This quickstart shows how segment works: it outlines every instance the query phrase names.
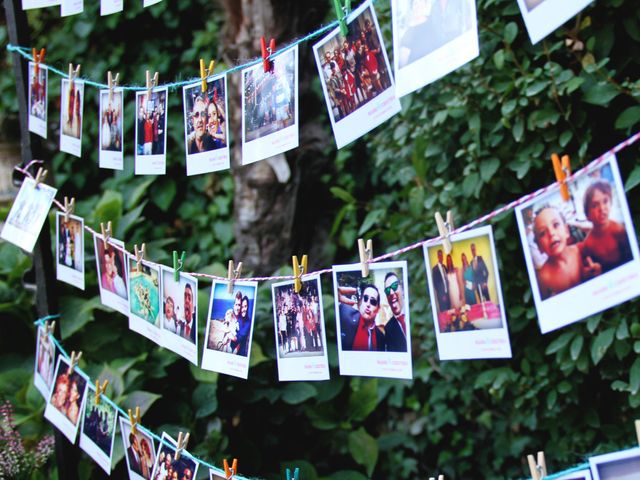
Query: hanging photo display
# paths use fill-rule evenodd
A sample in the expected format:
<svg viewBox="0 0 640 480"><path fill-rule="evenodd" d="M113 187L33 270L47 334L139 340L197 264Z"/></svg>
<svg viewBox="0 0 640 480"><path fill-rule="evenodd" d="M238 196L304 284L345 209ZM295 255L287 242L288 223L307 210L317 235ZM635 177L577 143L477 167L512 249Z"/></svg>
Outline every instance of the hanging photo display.
<svg viewBox="0 0 640 480"><path fill-rule="evenodd" d="M191 480L195 479L199 463L194 461L190 456L185 455L185 451L182 452L178 459L176 459L176 448L177 442L164 431L162 434L162 442L159 446L158 452L152 474L152 479L165 480L176 478L175 472L178 479Z"/></svg>
<svg viewBox="0 0 640 480"><path fill-rule="evenodd" d="M475 229L450 237L452 249L450 254L445 254L443 243L423 246L437 343L440 360L495 358L511 358L512 355L491 226Z"/></svg>
<svg viewBox="0 0 640 480"><path fill-rule="evenodd" d="M114 88L110 95L110 90L101 90L99 94L100 96L100 117L99 140L99 167L118 170L123 170L123 114L124 110L123 101L123 93L122 89Z"/></svg>
<svg viewBox="0 0 640 480"><path fill-rule="evenodd" d="M135 256L129 255L128 260L129 296L129 328L162 346L161 316L160 307L160 275L159 268L144 261L137 262Z"/></svg>
<svg viewBox="0 0 640 480"><path fill-rule="evenodd" d="M48 104L47 100L48 78L48 68L42 64L38 66L38 73L36 76L36 67L34 62L29 62L28 67L29 82L28 93L29 97L28 127L30 132L34 133L46 139L47 137L47 116ZM51 5L58 5L59 1L56 3L51 3ZM28 7L31 8L40 8L38 7ZM23 5L26 0L23 0Z"/></svg>
<svg viewBox="0 0 640 480"><path fill-rule="evenodd" d="M60 132L60 150L79 157L81 156L82 127L83 119L84 85L84 81L76 80L70 82L66 79L62 79L61 84L61 109Z"/></svg>
<svg viewBox="0 0 640 480"><path fill-rule="evenodd" d="M516 215L541 331L547 333L619 304L640 294L640 258L637 241L615 156L610 154L606 161L588 172L568 182L571 199L564 201L558 188L517 207Z"/></svg>
<svg viewBox="0 0 640 480"><path fill-rule="evenodd" d="M183 88L185 131L186 170L188 175L202 174L230 168L230 162L227 114L227 75L219 75L208 80L206 92L202 90L202 82L200 81Z"/></svg>
<svg viewBox="0 0 640 480"><path fill-rule="evenodd" d="M298 147L299 143L298 100L298 45L276 55L272 62L272 70L265 72L262 62L242 71L242 163L247 164L279 154Z"/></svg>
<svg viewBox="0 0 640 480"><path fill-rule="evenodd" d="M329 380L329 374L320 277L316 275L311 277L306 277L302 282L302 288L297 294L294 289L294 282L290 281L273 284L272 289L275 338L279 381L308 380Z"/></svg>
<svg viewBox="0 0 640 480"><path fill-rule="evenodd" d="M555 476L556 480L593 480L589 469L577 471L557 477Z"/></svg>
<svg viewBox="0 0 640 480"><path fill-rule="evenodd" d="M95 396L96 391L94 386L89 385L84 410L80 440L80 446L107 474L111 474L112 455L115 436L117 417L118 417L116 409L107 402L102 401L98 404L95 400Z"/></svg>
<svg viewBox="0 0 640 480"><path fill-rule="evenodd" d="M34 373L34 385L46 400L49 398L53 382L55 363L55 346L49 336L45 334L45 330L42 326L38 326L37 331L36 354Z"/></svg>
<svg viewBox="0 0 640 480"><path fill-rule="evenodd" d="M100 7L100 16L104 16L119 12L123 10L123 0L101 0Z"/></svg>
<svg viewBox="0 0 640 480"><path fill-rule="evenodd" d="M313 47L331 123L338 148L345 146L379 125L400 111L400 104L397 97L393 78L372 2L370 0L363 3L348 16L347 21L349 32L347 36L343 36L338 27Z"/></svg>
<svg viewBox="0 0 640 480"><path fill-rule="evenodd" d="M640 448L638 447L611 453L596 456L589 459L590 466L593 480L636 480L640 472Z"/></svg>
<svg viewBox="0 0 640 480"><path fill-rule="evenodd" d="M31 253L37 241L56 194L57 190L43 183L37 185L33 179L25 177L21 187L16 197L0 234L1 238L14 244L27 252Z"/></svg>
<svg viewBox="0 0 640 480"><path fill-rule="evenodd" d="M70 375L69 371L69 362L61 356L58 357L54 383L45 411L44 416L58 428L71 443L75 443L87 390L87 379L74 370Z"/></svg>
<svg viewBox="0 0 640 480"><path fill-rule="evenodd" d="M363 278L360 264L333 266L333 276L340 375L354 375L411 379L412 371L409 298L408 291L407 265L405 261L373 263L369 267L369 275Z"/></svg>
<svg viewBox="0 0 640 480"><path fill-rule="evenodd" d="M63 281L80 289L84 290L85 286L84 267L84 219L70 214L66 219L64 213L60 212L56 212L56 270L57 280Z"/></svg>
<svg viewBox="0 0 640 480"><path fill-rule="evenodd" d="M254 321L257 286L257 282L243 281L238 281L234 283L232 291L229 291L227 282L214 281L212 285L202 363L201 368L246 379L248 375L249 362Z"/></svg>
<svg viewBox="0 0 640 480"><path fill-rule="evenodd" d="M161 321L162 331L162 345L197 365L197 342L198 337L197 304L198 290L197 278L180 272L178 281L174 280L174 270L164 266L161 270L162 278L161 286L162 310Z"/></svg>
<svg viewBox="0 0 640 480"><path fill-rule="evenodd" d="M476 6L475 0L446 0L442 1L422 0L391 0L392 14L395 78L397 95L401 97L439 79L477 57L479 52Z"/></svg>
<svg viewBox="0 0 640 480"><path fill-rule="evenodd" d="M105 305L125 315L129 316L129 299L127 285L127 271L124 252L124 242L113 239L109 239L109 243L105 244L101 238L94 236L94 243L101 302Z"/></svg>
<svg viewBox="0 0 640 480"><path fill-rule="evenodd" d="M135 433L132 430L130 421L124 417L120 417L120 427L123 443L127 468L130 480L150 480L153 467L155 463L156 455L153 438L139 428L136 428Z"/></svg>
<svg viewBox="0 0 640 480"><path fill-rule="evenodd" d="M74 15L82 13L84 9L84 0L61 0L61 8L60 13L62 17Z"/></svg>
<svg viewBox="0 0 640 480"><path fill-rule="evenodd" d="M167 120L166 116L167 108L167 87L152 89L149 96L146 91L136 92L136 137L135 160L135 174L165 175L166 169L166 132Z"/></svg>
<svg viewBox="0 0 640 480"><path fill-rule="evenodd" d="M569 20L590 4L594 0L517 0L527 29L532 43L535 44Z"/></svg>

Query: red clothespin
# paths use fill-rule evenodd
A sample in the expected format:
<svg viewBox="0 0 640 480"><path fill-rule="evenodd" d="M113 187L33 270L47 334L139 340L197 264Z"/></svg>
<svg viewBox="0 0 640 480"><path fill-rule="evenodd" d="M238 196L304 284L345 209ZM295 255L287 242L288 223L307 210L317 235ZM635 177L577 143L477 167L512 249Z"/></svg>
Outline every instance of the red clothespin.
<svg viewBox="0 0 640 480"><path fill-rule="evenodd" d="M551 157L554 170L557 181L560 185L560 189L561 195L564 201L568 201L570 198L570 194L568 186L566 182L567 177L571 175L570 159L568 155L563 155L561 160L557 154L553 153Z"/></svg>
<svg viewBox="0 0 640 480"><path fill-rule="evenodd" d="M211 60L207 69L205 67L204 59L200 58L200 73L202 84L202 94L206 93L207 89L207 78L212 75L213 75L215 63L214 60Z"/></svg>
<svg viewBox="0 0 640 480"><path fill-rule="evenodd" d="M45 48L41 48L39 55L35 47L32 49L32 53L34 64L34 72L36 79L38 78L40 69L40 65L44 60L45 55L46 51Z"/></svg>
<svg viewBox="0 0 640 480"><path fill-rule="evenodd" d="M264 35L261 39L261 55L262 55L264 71L265 73L273 71L273 61L268 58L275 53L276 46L274 37L270 39L269 47L267 47Z"/></svg>
<svg viewBox="0 0 640 480"><path fill-rule="evenodd" d="M225 480L231 480L233 477L237 472L237 465L238 461L237 458L234 458L230 469L227 459L226 458L223 460L223 464L225 473Z"/></svg>

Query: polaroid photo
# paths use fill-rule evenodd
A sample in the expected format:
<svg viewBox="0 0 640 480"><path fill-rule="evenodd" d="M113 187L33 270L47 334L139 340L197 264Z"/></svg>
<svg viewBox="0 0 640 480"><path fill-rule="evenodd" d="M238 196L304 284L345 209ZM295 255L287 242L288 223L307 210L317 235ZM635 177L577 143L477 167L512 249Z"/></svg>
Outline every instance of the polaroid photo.
<svg viewBox="0 0 640 480"><path fill-rule="evenodd" d="M591 473L589 469L584 469L586 470L581 470L570 473L559 477L554 477L558 480L592 480Z"/></svg>
<svg viewBox="0 0 640 480"><path fill-rule="evenodd" d="M345 38L338 27L319 42L315 44L313 48L332 127L338 148L342 148L390 118L401 109L382 36L371 0L363 3L348 16L347 21L349 32Z"/></svg>
<svg viewBox="0 0 640 480"><path fill-rule="evenodd" d="M152 471L156 458L156 453L153 438L139 428L133 433L129 420L124 417L120 417L120 427L123 443L127 468L130 480L150 480Z"/></svg>
<svg viewBox="0 0 640 480"><path fill-rule="evenodd" d="M154 5L158 3L163 0L143 0L143 8L145 8Z"/></svg>
<svg viewBox="0 0 640 480"><path fill-rule="evenodd" d="M445 254L442 242L423 247L437 343L440 360L480 359L493 358L511 358L512 354L491 225L478 228L450 237L452 248L451 254Z"/></svg>
<svg viewBox="0 0 640 480"><path fill-rule="evenodd" d="M327 354L325 328L320 279L318 275L305 277L300 292L294 292L294 281L278 283L272 285L275 339L277 354L278 373L280 381L311 380L326 380L330 379Z"/></svg>
<svg viewBox="0 0 640 480"><path fill-rule="evenodd" d="M152 474L152 479L165 479L176 478L172 476L177 472L177 478L183 480L192 480L196 478L197 471L199 463L193 460L185 449L176 461L175 456L177 442L164 431L162 434L162 442L159 446L158 452Z"/></svg>
<svg viewBox="0 0 640 480"><path fill-rule="evenodd" d="M298 45L275 56L273 60L273 70L265 73L262 63L242 71L242 163L246 165L287 151L299 146L298 97Z"/></svg>
<svg viewBox="0 0 640 480"><path fill-rule="evenodd" d="M42 8L61 5L61 0L22 0L22 9L25 10L29 9Z"/></svg>
<svg viewBox="0 0 640 480"><path fill-rule="evenodd" d="M100 117L99 140L99 167L118 170L123 170L123 115L124 111L123 100L123 90L119 88L114 88L111 94L109 90L100 90Z"/></svg>
<svg viewBox="0 0 640 480"><path fill-rule="evenodd" d="M61 84L61 91L60 150L79 157L81 156L82 127L83 115L84 89L84 82L80 80L76 80L70 83L68 79L62 79Z"/></svg>
<svg viewBox="0 0 640 480"><path fill-rule="evenodd" d="M61 0L61 9L60 13L62 17L74 15L82 13L84 9L84 0Z"/></svg>
<svg viewBox="0 0 640 480"><path fill-rule="evenodd" d="M573 17L590 4L594 0L517 0L532 43L535 44Z"/></svg>
<svg viewBox="0 0 640 480"><path fill-rule="evenodd" d="M569 182L570 200L563 201L558 187L516 208L516 214L541 332L546 333L568 325L640 295L640 257L637 240L615 156L611 154L604 162Z"/></svg>
<svg viewBox="0 0 640 480"><path fill-rule="evenodd" d="M106 402L102 401L97 405L95 401L95 386L89 385L85 404L79 445L107 474L111 473L113 447L114 443L118 415L116 409L111 405Z"/></svg>
<svg viewBox="0 0 640 480"><path fill-rule="evenodd" d="M228 292L228 282L213 281L211 291L205 340L201 368L246 379L248 375L249 362L253 330L258 282L236 281L233 286L232 293Z"/></svg>
<svg viewBox="0 0 640 480"><path fill-rule="evenodd" d="M35 74L35 63L30 61L28 65L29 85L29 110L28 125L29 131L47 139L47 109L48 68L43 65L39 65L37 78ZM57 1L43 6L59 5L59 0ZM24 7L25 0L23 0L23 8L40 8L40 6Z"/></svg>
<svg viewBox="0 0 640 480"><path fill-rule="evenodd" d="M589 460L593 480L637 480L640 476L640 447L629 449L602 455L591 457Z"/></svg>
<svg viewBox="0 0 640 480"><path fill-rule="evenodd" d="M209 480L224 480L227 478L222 470L218 471L214 470L210 468L209 471Z"/></svg>
<svg viewBox="0 0 640 480"><path fill-rule="evenodd" d="M123 0L101 0L100 9L100 16L104 16L123 11Z"/></svg>
<svg viewBox="0 0 640 480"><path fill-rule="evenodd" d="M76 287L84 290L85 286L84 267L84 222L83 218L69 214L67 221L63 212L56 212L56 271L57 279Z"/></svg>
<svg viewBox="0 0 640 480"><path fill-rule="evenodd" d="M34 385L46 400L50 397L51 389L53 383L55 364L55 357L56 349L54 344L48 335L46 335L43 327L39 326L37 329L37 335L36 354L34 372Z"/></svg>
<svg viewBox="0 0 640 480"><path fill-rule="evenodd" d="M164 175L166 171L167 109L167 99L168 91L166 87L153 89L148 99L147 90L136 92L136 138L135 161L135 174Z"/></svg>
<svg viewBox="0 0 640 480"><path fill-rule="evenodd" d="M37 241L56 194L56 189L43 183L36 185L33 179L25 177L21 187L16 197L0 234L1 238L14 244L31 254Z"/></svg>
<svg viewBox="0 0 640 480"><path fill-rule="evenodd" d="M167 267L162 267L161 272L162 278L161 287L162 311L161 318L162 340L161 344L167 348L182 356L197 366L197 357L198 321L197 310L198 284L196 278L183 273L179 273L179 280L175 282L174 270Z"/></svg>
<svg viewBox="0 0 640 480"><path fill-rule="evenodd" d="M410 312L408 290L407 263L403 261L370 264L369 276L363 278L360 264L333 266L333 274L339 366L341 375L352 375L408 379L412 378L411 338L410 329Z"/></svg>
<svg viewBox="0 0 640 480"><path fill-rule="evenodd" d="M54 384L45 411L44 416L58 428L71 443L75 443L78 431L86 397L87 385L87 379L74 370L72 374L68 374L69 362L60 355L58 358Z"/></svg>
<svg viewBox="0 0 640 480"><path fill-rule="evenodd" d="M396 85L396 94L401 97L435 81L469 62L479 55L479 48L476 6L475 0L449 0L444 2L425 0L391 0L392 14L395 77Z"/></svg>
<svg viewBox="0 0 640 480"><path fill-rule="evenodd" d="M162 346L162 338L160 304L160 268L144 261L137 262L134 256L128 255L129 302L129 328Z"/></svg>
<svg viewBox="0 0 640 480"><path fill-rule="evenodd" d="M101 302L105 305L127 316L129 315L129 299L127 285L127 271L124 252L124 242L111 238L105 248L105 243L97 234L94 238L94 243Z"/></svg>

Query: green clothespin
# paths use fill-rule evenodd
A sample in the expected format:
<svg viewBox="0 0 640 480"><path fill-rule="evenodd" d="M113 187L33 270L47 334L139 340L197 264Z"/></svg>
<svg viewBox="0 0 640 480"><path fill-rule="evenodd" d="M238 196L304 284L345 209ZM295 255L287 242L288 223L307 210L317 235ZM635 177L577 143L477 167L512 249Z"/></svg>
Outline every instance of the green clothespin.
<svg viewBox="0 0 640 480"><path fill-rule="evenodd" d="M289 480L299 480L299 469L300 468L296 467L293 474L293 479L292 479L290 470L289 469L288 467L286 470L286 479Z"/></svg>
<svg viewBox="0 0 640 480"><path fill-rule="evenodd" d="M344 0L344 6L342 5L340 0L333 0L334 5L336 12L337 17L340 23L340 31L342 35L346 37L349 31L347 26L346 17L350 14L351 10L351 0Z"/></svg>
<svg viewBox="0 0 640 480"><path fill-rule="evenodd" d="M186 252L184 251L183 250L180 259L178 259L178 253L177 251L173 251L173 260L174 276L174 280L175 282L179 282L179 275L180 271L182 271L186 256Z"/></svg>

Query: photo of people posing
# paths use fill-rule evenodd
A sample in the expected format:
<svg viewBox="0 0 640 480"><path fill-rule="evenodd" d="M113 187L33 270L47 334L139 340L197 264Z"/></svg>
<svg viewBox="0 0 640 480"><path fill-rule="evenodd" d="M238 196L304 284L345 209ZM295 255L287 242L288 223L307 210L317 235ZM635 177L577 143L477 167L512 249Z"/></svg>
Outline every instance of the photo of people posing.
<svg viewBox="0 0 640 480"><path fill-rule="evenodd" d="M136 146L135 155L136 159L135 174L165 174L166 166L166 136L167 88L159 88L151 91L150 97L146 91L136 92Z"/></svg>
<svg viewBox="0 0 640 480"><path fill-rule="evenodd" d="M100 149L99 153L100 168L123 169L123 93L121 89L114 89L110 94L109 90L100 90L100 118L99 141Z"/></svg>
<svg viewBox="0 0 640 480"><path fill-rule="evenodd" d="M363 279L360 264L337 266L333 266L334 286L340 367L340 373L344 375L361 375L397 378L412 378L408 285L406 262L384 262L370 265L369 275Z"/></svg>
<svg viewBox="0 0 640 480"><path fill-rule="evenodd" d="M640 287L630 288L626 285L616 285L615 278L626 278L629 282L634 283L626 274L633 272L638 273L638 248L615 158L611 156L606 163L570 181L569 185L570 199L564 202L558 190L554 190L518 208L517 217L535 299L539 315L542 307L543 315L540 319L543 332L566 325L565 318L572 319L568 324L640 294ZM556 317L555 322L548 324L544 319L547 315ZM570 310L566 317L556 309L561 305L563 309Z"/></svg>
<svg viewBox="0 0 640 480"><path fill-rule="evenodd" d="M69 373L69 365L68 361L59 355L53 388L45 412L45 417L50 421L74 444L76 438L87 388L87 383L86 379L74 370L73 373Z"/></svg>
<svg viewBox="0 0 640 480"><path fill-rule="evenodd" d="M34 386L38 389L45 399L49 398L53 382L55 362L55 347L48 335L46 335L43 327L39 326L37 330L36 358L34 376Z"/></svg>
<svg viewBox="0 0 640 480"><path fill-rule="evenodd" d="M84 82L79 80L75 80L71 82L67 79L62 79L61 84L61 109L60 150L79 157L81 154L81 143L83 112L84 90Z"/></svg>
<svg viewBox="0 0 640 480"><path fill-rule="evenodd" d="M194 480L196 477L197 469L199 464L185 455L181 455L176 460L176 449L165 444L165 442L175 445L178 443L167 434L163 432L162 437L163 443L160 444L158 453L152 474L152 480L172 480L176 479L183 480Z"/></svg>
<svg viewBox="0 0 640 480"><path fill-rule="evenodd" d="M114 407L102 400L98 405L95 401L95 388L89 385L84 411L80 441L80 447L90 456L94 459L108 475L111 471L111 459L116 426L117 413Z"/></svg>
<svg viewBox="0 0 640 480"><path fill-rule="evenodd" d="M162 345L161 325L160 280L159 268L143 261L137 262L135 257L131 255L127 258L129 262L129 300L130 304L129 319L129 325L130 329L148 338L158 344Z"/></svg>
<svg viewBox="0 0 640 480"><path fill-rule="evenodd" d="M57 273L57 279L63 281L79 288L84 289L84 223L82 218L70 215L67 220L63 212L56 212L56 237L57 253L56 257Z"/></svg>
<svg viewBox="0 0 640 480"><path fill-rule="evenodd" d="M45 66L39 65L37 77L36 73L35 63L29 62L28 66L29 84L29 131L35 133L44 138L47 138L47 90L48 70Z"/></svg>
<svg viewBox="0 0 640 480"><path fill-rule="evenodd" d="M94 242L101 301L104 305L108 306L125 315L129 315L129 300L127 284L127 273L124 252L124 243L114 239L109 239L109 243L105 244L101 238L94 236Z"/></svg>
<svg viewBox="0 0 640 480"><path fill-rule="evenodd" d="M156 457L153 438L139 429L134 433L131 428L130 421L123 417L120 417L120 424L127 466L130 480L150 480Z"/></svg>
<svg viewBox="0 0 640 480"><path fill-rule="evenodd" d="M193 277L180 273L179 280L175 281L173 269L164 267L162 271L162 317L163 345L186 358L197 365L197 339L198 335L197 304L197 280Z"/></svg>

